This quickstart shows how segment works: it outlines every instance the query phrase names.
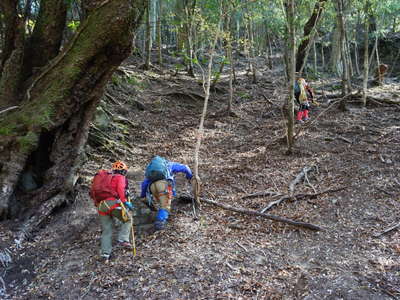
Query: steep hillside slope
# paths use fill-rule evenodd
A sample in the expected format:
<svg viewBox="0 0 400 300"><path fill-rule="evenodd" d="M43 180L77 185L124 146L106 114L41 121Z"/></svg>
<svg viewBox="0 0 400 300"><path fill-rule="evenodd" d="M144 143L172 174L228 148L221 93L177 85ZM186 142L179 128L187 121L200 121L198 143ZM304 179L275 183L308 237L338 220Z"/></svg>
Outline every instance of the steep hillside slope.
<svg viewBox="0 0 400 300"><path fill-rule="evenodd" d="M200 157L200 172L203 183L202 197L238 207L260 211L270 203L290 193L290 185L305 167L310 167L306 177L294 186L293 195L308 194L274 205L268 213L320 225L325 231L312 231L256 217L249 217L204 204L197 221L192 217L190 203L175 201L171 220L167 231L137 235L137 257L122 249L115 249L113 259L106 265L98 259L100 225L87 193L91 177L97 169L109 166L114 159L123 159L131 166L129 174L132 190L138 191L146 163L155 153L192 166L196 135L203 103L201 84L184 76L140 71L128 60L107 88L102 110L91 132L87 161L82 171L76 201L71 207L61 208L31 242L24 243L21 249L12 249L13 260L5 274L7 299L393 299L400 296L400 230L393 230L379 236L375 236L400 221L400 106L373 104L365 110L352 104L347 112L340 112L334 103L321 98L322 106L313 108L310 122L296 126L297 140L294 155L287 156L283 137L285 132L281 109L285 98L284 80L277 74L264 70L258 84L254 85L245 75L241 75L235 93L235 117L224 115L228 97L227 83L223 81L211 95ZM379 93L390 98L400 92L399 83L385 86ZM2 223L1 239L12 239L11 226ZM179 193L190 193L189 188L181 177L178 184Z"/></svg>

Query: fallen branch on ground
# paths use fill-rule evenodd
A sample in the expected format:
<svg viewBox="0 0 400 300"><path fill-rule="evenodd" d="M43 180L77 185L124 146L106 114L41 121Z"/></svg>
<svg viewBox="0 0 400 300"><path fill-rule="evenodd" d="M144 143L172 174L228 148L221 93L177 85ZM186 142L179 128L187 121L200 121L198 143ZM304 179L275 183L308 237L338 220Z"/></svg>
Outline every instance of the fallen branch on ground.
<svg viewBox="0 0 400 300"><path fill-rule="evenodd" d="M261 95L266 101L266 102L272 105L274 105L274 103L270 100L263 94Z"/></svg>
<svg viewBox="0 0 400 300"><path fill-rule="evenodd" d="M204 202L221 208L239 213L248 215L253 216L258 216L266 218L272 220L288 224L299 227L301 227L317 231L325 230L322 227L309 223L299 221L295 221L287 218L281 217L274 215L262 213L252 210L248 210L240 208L233 207L228 205L219 203L215 201L208 199L202 199L202 202Z"/></svg>
<svg viewBox="0 0 400 300"><path fill-rule="evenodd" d="M13 106L9 107L0 111L0 114L4 113L11 110L18 108L20 106Z"/></svg>
<svg viewBox="0 0 400 300"><path fill-rule="evenodd" d="M295 184L296 186L305 176L306 178L307 173L311 171L315 167L309 167L305 166L302 170L290 184L289 187L289 196L292 197L294 193Z"/></svg>
<svg viewBox="0 0 400 300"><path fill-rule="evenodd" d="M400 223L397 224L389 228L378 234L375 234L374 237L378 237L383 235L396 229L400 227Z"/></svg>
<svg viewBox="0 0 400 300"><path fill-rule="evenodd" d="M290 196L286 195L282 197L275 201L270 202L267 207L264 208L259 212L264 213L272 207L279 204L285 200L287 200L291 198Z"/></svg>
<svg viewBox="0 0 400 300"><path fill-rule="evenodd" d="M277 193L272 191L266 190L267 191L263 191L250 194L244 196L239 199L244 199L260 197L265 196L271 196L280 195Z"/></svg>
<svg viewBox="0 0 400 300"><path fill-rule="evenodd" d="M340 187L342 188L331 189L327 189L323 191L317 193L307 194L297 194L292 196L286 195L275 201L269 203L267 207L263 208L260 212L263 213L268 210L275 205L277 205L284 201L285 200L293 199L298 200L305 198L314 198L320 195L328 193L336 192L348 188L346 187Z"/></svg>

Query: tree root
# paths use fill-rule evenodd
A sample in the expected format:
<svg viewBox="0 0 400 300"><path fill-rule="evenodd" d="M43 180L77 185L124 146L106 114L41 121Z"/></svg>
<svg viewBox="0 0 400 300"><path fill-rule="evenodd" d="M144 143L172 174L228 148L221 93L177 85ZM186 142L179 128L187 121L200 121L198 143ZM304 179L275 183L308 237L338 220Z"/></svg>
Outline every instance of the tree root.
<svg viewBox="0 0 400 300"><path fill-rule="evenodd" d="M31 236L33 232L37 229L54 210L65 202L67 198L65 193L60 193L46 201L40 206L30 218L24 222L17 234L17 238L15 240L18 248L21 243Z"/></svg>

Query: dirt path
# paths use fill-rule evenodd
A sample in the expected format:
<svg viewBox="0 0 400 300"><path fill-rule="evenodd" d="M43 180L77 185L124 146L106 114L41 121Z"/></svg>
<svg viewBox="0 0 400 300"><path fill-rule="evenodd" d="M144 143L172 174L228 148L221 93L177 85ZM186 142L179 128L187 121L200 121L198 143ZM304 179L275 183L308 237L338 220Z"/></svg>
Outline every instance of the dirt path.
<svg viewBox="0 0 400 300"><path fill-rule="evenodd" d="M228 97L223 93L214 93L211 98L200 159L200 171L204 184L202 197L243 208L260 210L277 198L272 196L244 198L248 194L268 190L287 195L289 185L305 166L314 167L307 180L296 185L294 193L313 193L345 186L342 191L296 201L287 201L271 209L270 213L319 225L326 230L315 232L259 218L243 216L204 204L199 221L192 220L189 204L175 203L168 231L138 237L137 257L132 258L131 253L116 248L112 262L106 266L98 260L100 228L95 212L87 196L87 180L100 165L113 159L110 153L93 151L82 175L84 181L75 204L56 215L32 242L23 245L13 275L8 277L8 298L17 299L393 299L400 298L400 229L378 237L373 236L400 221L400 113L399 106L377 106L364 109L353 107L347 112L339 112L335 106L312 124L301 127L294 155L285 156L285 145L279 142L284 132L280 108L283 98L269 74L265 74L256 87L243 77L236 93L235 111L239 117L220 117ZM116 101L109 108L113 115L120 114L132 122L108 134L126 146L116 150L132 167L131 181L137 191L145 165L153 154L159 154L183 163L192 164L196 130L202 106L201 97L170 93L176 90L201 94L200 85L185 78L158 77L151 73L142 77L131 68L126 66L136 84L120 89L111 86L108 90ZM328 106L324 104L310 113L313 119ZM144 103L144 110L139 110L133 98ZM181 191L188 188L181 182L179 187ZM399 85L393 85L396 93L400 91Z"/></svg>

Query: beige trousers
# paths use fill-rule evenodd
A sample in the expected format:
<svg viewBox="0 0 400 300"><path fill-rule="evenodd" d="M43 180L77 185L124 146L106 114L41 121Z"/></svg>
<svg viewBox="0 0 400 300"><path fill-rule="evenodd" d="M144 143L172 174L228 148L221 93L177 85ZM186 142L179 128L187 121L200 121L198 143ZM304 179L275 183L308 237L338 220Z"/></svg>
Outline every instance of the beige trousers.
<svg viewBox="0 0 400 300"><path fill-rule="evenodd" d="M166 180L160 180L153 182L150 186L150 191L154 198L159 202L160 208L170 211L173 192L172 191L172 185Z"/></svg>

